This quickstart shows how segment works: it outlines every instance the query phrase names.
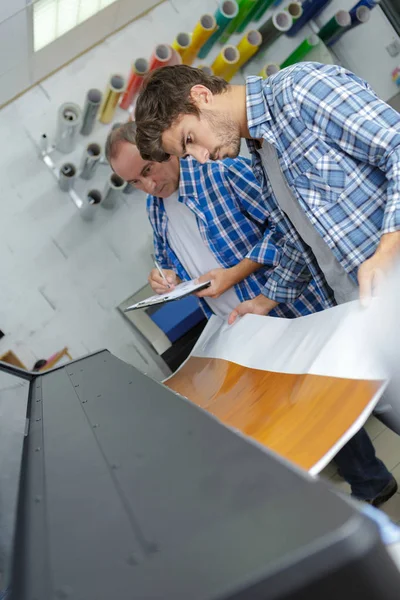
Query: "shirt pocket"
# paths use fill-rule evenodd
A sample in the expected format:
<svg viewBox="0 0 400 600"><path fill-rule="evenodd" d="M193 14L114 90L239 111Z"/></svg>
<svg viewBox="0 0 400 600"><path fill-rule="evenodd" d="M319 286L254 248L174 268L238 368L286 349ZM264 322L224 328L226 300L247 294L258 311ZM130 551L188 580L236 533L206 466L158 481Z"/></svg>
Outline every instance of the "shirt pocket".
<svg viewBox="0 0 400 600"><path fill-rule="evenodd" d="M348 166L345 159L339 153L332 149L327 150L318 146L312 146L305 154L297 166L297 174L294 178L293 183L296 191L310 207L322 207L339 201L341 195L345 195L349 180Z"/></svg>

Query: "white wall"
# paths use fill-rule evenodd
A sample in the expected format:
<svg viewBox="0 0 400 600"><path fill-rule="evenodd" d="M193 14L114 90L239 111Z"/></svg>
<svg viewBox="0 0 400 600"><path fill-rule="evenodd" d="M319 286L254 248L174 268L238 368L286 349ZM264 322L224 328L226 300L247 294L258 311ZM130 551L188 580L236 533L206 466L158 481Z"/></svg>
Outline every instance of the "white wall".
<svg viewBox="0 0 400 600"><path fill-rule="evenodd" d="M159 3L161 0L118 0L114 3L64 35L38 52L33 52L32 19L33 6L24 0L1 0L0 5L0 106L45 77L49 74L112 33L139 15Z"/></svg>

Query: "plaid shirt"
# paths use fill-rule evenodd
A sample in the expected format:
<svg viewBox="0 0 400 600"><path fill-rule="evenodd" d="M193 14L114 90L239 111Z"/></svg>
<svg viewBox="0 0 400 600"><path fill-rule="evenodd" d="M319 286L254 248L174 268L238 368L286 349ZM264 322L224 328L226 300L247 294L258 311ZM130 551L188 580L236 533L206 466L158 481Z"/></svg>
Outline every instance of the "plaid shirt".
<svg viewBox="0 0 400 600"><path fill-rule="evenodd" d="M209 247L220 266L224 268L232 267L246 257L265 266L236 285L235 289L240 301L248 300L260 294L274 270L279 264L281 256L280 242L274 243L268 229L268 212L261 198L261 188L253 174L249 161L241 157L234 160L228 159L222 162L210 162L203 165L190 158L180 160L179 200L195 213L200 233L205 243ZM168 220L162 199L149 195L147 199L147 208L149 219L153 229L155 253L158 261L163 268L174 270L183 281L191 278L170 246L168 235ZM298 317L324 308L317 291L315 282L304 283L304 289L293 303L280 305L271 312L271 316ZM208 317L212 314L207 304L202 301L202 306Z"/></svg>
<svg viewBox="0 0 400 600"><path fill-rule="evenodd" d="M270 229L283 239L284 250L279 266L270 276L263 291L266 296L281 302L292 301L296 295L296 290L304 284L304 277L313 278L324 299L325 307L334 304L333 295L309 247L305 244L280 208L265 174L257 150L259 139L264 139L276 148L283 174L304 212L350 277L357 283L357 268L375 252L382 234L398 231L400 227L400 115L377 97L366 82L339 66L314 63L301 63L287 68L265 80L258 77L249 77L246 82L248 127L252 140L248 140L248 146L253 158L253 171L263 187L263 199L268 209Z"/></svg>

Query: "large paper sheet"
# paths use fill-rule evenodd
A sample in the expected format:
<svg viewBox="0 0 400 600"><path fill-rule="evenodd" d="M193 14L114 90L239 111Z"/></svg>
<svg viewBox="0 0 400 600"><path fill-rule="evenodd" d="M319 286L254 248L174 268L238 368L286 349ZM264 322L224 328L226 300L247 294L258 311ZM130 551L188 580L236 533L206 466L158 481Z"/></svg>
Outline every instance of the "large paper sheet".
<svg viewBox="0 0 400 600"><path fill-rule="evenodd" d="M259 445L270 447L284 457L307 469L313 475L317 474L335 455L342 446L361 428L379 400L386 386L387 374L375 357L373 342L369 335L371 319L376 312L376 306L363 310L357 301L294 320L247 315L231 326L218 317L212 317L195 346L187 362L165 384L183 394L226 424ZM293 418L298 419L299 427L309 428L309 435L299 435ZM317 440L320 430L326 433L321 436L329 439L326 444ZM299 439L291 445L290 432Z"/></svg>

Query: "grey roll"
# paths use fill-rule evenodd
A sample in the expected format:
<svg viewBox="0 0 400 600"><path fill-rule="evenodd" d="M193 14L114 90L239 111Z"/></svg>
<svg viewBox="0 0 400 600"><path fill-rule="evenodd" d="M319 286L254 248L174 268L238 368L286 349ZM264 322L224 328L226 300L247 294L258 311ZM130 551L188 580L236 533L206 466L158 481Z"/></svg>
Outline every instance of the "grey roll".
<svg viewBox="0 0 400 600"><path fill-rule="evenodd" d="M112 173L106 183L103 194L102 207L108 209L112 209L116 204L120 196L126 185L126 182L120 177L116 173Z"/></svg>
<svg viewBox="0 0 400 600"><path fill-rule="evenodd" d="M82 125L80 132L83 135L89 135L92 133L96 119L100 106L102 99L102 93L100 90L93 88L88 91L87 93L83 110Z"/></svg>
<svg viewBox="0 0 400 600"><path fill-rule="evenodd" d="M127 182L123 190L123 194L127 194L126 195L133 193L135 190L134 186L131 184Z"/></svg>
<svg viewBox="0 0 400 600"><path fill-rule="evenodd" d="M82 179L89 180L94 176L100 161L101 155L102 150L100 145L96 143L90 143L85 149L83 153L80 168L80 176Z"/></svg>
<svg viewBox="0 0 400 600"><path fill-rule="evenodd" d="M71 153L75 148L82 123L82 112L79 106L73 103L64 103L58 110L57 120L56 139L55 145L56 149L63 153Z"/></svg>
<svg viewBox="0 0 400 600"><path fill-rule="evenodd" d="M101 202L102 198L101 191L93 189L87 193L86 197L83 198L82 205L80 209L80 214L83 220L88 221L92 221L96 213L98 206Z"/></svg>
<svg viewBox="0 0 400 600"><path fill-rule="evenodd" d="M76 176L76 166L72 163L64 163L61 167L59 173L59 186L61 190L66 192L70 191L73 187L75 182Z"/></svg>

